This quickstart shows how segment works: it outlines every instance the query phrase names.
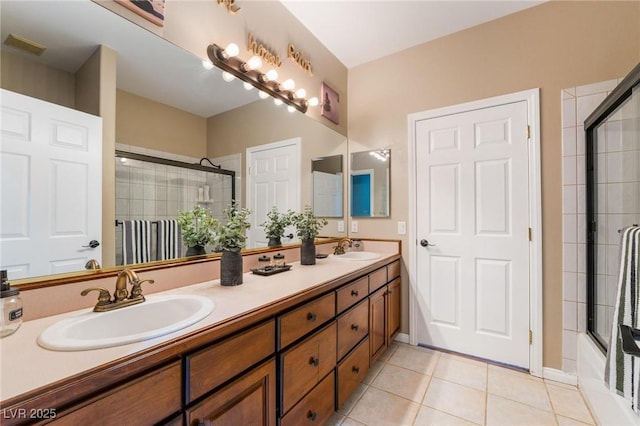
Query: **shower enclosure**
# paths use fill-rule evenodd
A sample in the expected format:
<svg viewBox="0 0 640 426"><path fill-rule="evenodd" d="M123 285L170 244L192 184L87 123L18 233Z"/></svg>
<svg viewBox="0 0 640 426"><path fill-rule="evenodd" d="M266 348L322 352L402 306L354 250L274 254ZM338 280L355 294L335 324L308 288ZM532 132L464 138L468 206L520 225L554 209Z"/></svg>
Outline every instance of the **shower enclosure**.
<svg viewBox="0 0 640 426"><path fill-rule="evenodd" d="M587 313L588 317L587 332L605 353L609 344L617 293L619 262L620 257L619 248L620 231L625 227L640 223L640 63L619 85L585 121L586 140L587 264Z"/></svg>

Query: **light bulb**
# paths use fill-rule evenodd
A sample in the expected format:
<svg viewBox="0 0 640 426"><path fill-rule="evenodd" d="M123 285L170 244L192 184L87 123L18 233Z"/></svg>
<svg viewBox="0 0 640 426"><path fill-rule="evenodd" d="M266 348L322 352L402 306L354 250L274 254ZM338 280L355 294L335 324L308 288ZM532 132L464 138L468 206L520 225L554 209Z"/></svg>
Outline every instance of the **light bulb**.
<svg viewBox="0 0 640 426"><path fill-rule="evenodd" d="M123 157L121 157L120 160L122 163L126 163L127 162L127 158Z"/></svg>
<svg viewBox="0 0 640 426"><path fill-rule="evenodd" d="M224 51L227 57L234 57L238 55L239 53L239 47L234 43L230 43L226 48Z"/></svg>
<svg viewBox="0 0 640 426"><path fill-rule="evenodd" d="M283 101L281 99L275 98L274 99L274 104L278 106L279 106L283 104Z"/></svg>
<svg viewBox="0 0 640 426"><path fill-rule="evenodd" d="M294 80L290 79L286 79L280 86L281 90L290 91L294 89L295 88L295 84Z"/></svg>
<svg viewBox="0 0 640 426"><path fill-rule="evenodd" d="M246 73L246 71L255 70L261 68L262 64L262 59L258 56L252 56L247 62L243 64L243 68Z"/></svg>
<svg viewBox="0 0 640 426"><path fill-rule="evenodd" d="M263 91L259 91L258 96L259 94L260 99L266 99L269 97L269 93L268 95L267 93Z"/></svg>
<svg viewBox="0 0 640 426"><path fill-rule="evenodd" d="M202 60L202 66L207 70L211 70L214 66L212 62L208 60Z"/></svg>
<svg viewBox="0 0 640 426"><path fill-rule="evenodd" d="M222 77L226 82L230 82L234 80L235 78L235 76L230 73L226 71L223 71L222 73Z"/></svg>
<svg viewBox="0 0 640 426"><path fill-rule="evenodd" d="M288 107L287 105L287 108L288 112L292 113L293 112L296 110L294 107L289 105Z"/></svg>
<svg viewBox="0 0 640 426"><path fill-rule="evenodd" d="M295 92L295 96L300 99L305 98L306 94L306 90L304 88L300 88Z"/></svg>
<svg viewBox="0 0 640 426"><path fill-rule="evenodd" d="M313 107L318 106L319 102L318 98L316 97L312 97L312 98L308 100L308 104Z"/></svg>
<svg viewBox="0 0 640 426"><path fill-rule="evenodd" d="M243 83L245 90L247 90L248 91L253 89L254 88L250 83L246 82L244 82L244 85Z"/></svg>
<svg viewBox="0 0 640 426"><path fill-rule="evenodd" d="M274 81L278 78L278 74L276 70L275 69L271 69L265 74L264 75L265 80L268 81Z"/></svg>

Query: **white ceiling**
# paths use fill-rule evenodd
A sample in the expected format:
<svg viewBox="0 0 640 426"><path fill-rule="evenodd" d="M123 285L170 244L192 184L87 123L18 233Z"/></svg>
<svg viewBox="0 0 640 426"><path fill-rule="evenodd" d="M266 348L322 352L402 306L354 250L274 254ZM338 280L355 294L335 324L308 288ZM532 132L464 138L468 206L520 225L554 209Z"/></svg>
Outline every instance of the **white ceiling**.
<svg viewBox="0 0 640 426"><path fill-rule="evenodd" d="M348 69L353 67L437 38L499 18L542 3L542 1L503 0L499 1L467 0L447 0L443 1L425 0L402 1L398 0L345 0L341 1L325 0L280 0Z"/></svg>
<svg viewBox="0 0 640 426"><path fill-rule="evenodd" d="M115 14L89 0L50 1L0 0L0 35L3 42L10 32L48 46L46 51L38 58L1 44L3 49L72 73L78 70L101 43L117 51L117 86L121 89L204 117L208 117L258 100L256 91L245 91L237 80L230 84L223 81L217 69L207 71L202 67L200 58L121 18ZM369 0L365 1L316 1L282 0L286 7L349 68L447 34L541 3L540 1L426 1Z"/></svg>

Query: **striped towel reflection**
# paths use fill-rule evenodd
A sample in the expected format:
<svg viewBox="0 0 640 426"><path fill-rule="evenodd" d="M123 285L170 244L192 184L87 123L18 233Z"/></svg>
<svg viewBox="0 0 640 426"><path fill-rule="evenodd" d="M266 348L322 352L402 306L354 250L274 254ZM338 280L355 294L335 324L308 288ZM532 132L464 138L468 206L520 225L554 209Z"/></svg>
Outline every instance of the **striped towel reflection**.
<svg viewBox="0 0 640 426"><path fill-rule="evenodd" d="M181 231L179 226L177 220L159 220L157 223L157 260L162 260L173 259L181 257L181 250L182 246L181 235Z"/></svg>
<svg viewBox="0 0 640 426"><path fill-rule="evenodd" d="M640 414L640 358L623 353L621 340L619 336L619 324L629 325L633 328L640 328L640 226L630 226L623 230L620 243L620 256L617 301L614 312L613 323L605 367L605 380L610 389L631 401L631 405L635 412Z"/></svg>
<svg viewBox="0 0 640 426"><path fill-rule="evenodd" d="M150 261L151 251L151 221L145 220L123 220L123 264L145 263Z"/></svg>

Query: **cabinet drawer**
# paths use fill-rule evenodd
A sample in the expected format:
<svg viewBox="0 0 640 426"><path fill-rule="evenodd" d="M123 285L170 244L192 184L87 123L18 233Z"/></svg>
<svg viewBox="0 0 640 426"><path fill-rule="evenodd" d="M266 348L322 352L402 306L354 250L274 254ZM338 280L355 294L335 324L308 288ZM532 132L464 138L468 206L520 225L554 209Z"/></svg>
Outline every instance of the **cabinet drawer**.
<svg viewBox="0 0 640 426"><path fill-rule="evenodd" d="M383 267L369 274L369 293L373 292L387 283L387 268Z"/></svg>
<svg viewBox="0 0 640 426"><path fill-rule="evenodd" d="M398 260L391 263L387 266L388 269L387 278L389 282L395 278L400 277L401 272L400 265L400 260Z"/></svg>
<svg viewBox="0 0 640 426"><path fill-rule="evenodd" d="M358 345L356 349L341 362L337 369L337 393L338 409L340 409L351 395L367 374L369 367L369 340L368 338Z"/></svg>
<svg viewBox="0 0 640 426"><path fill-rule="evenodd" d="M369 328L369 305L367 300L364 300L356 306L339 317L337 321L337 359L340 360L364 337L368 334Z"/></svg>
<svg viewBox="0 0 640 426"><path fill-rule="evenodd" d="M296 340L335 316L335 293L332 293L308 303L294 310L279 317L280 344L279 348L284 348Z"/></svg>
<svg viewBox="0 0 640 426"><path fill-rule="evenodd" d="M337 312L338 314L345 310L349 307L366 297L368 294L368 275L358 280L343 287L336 292L337 298Z"/></svg>
<svg viewBox="0 0 640 426"><path fill-rule="evenodd" d="M272 320L246 331L241 334L199 351L186 358L186 375L188 379L186 393L188 399L187 403L197 398L259 362L275 352L275 321Z"/></svg>
<svg viewBox="0 0 640 426"><path fill-rule="evenodd" d="M281 426L300 425L324 425L333 414L335 410L335 401L334 397L335 389L335 374L332 372L317 385L314 389L292 408L290 412L281 419Z"/></svg>
<svg viewBox="0 0 640 426"><path fill-rule="evenodd" d="M154 424L175 413L181 409L181 363L177 361L131 382L99 395L85 402L76 410L54 420L52 424L61 425L104 424Z"/></svg>
<svg viewBox="0 0 640 426"><path fill-rule="evenodd" d="M336 322L333 323L287 351L281 355L282 361L282 408L281 413L285 413L294 406L299 399L308 392L336 366Z"/></svg>

